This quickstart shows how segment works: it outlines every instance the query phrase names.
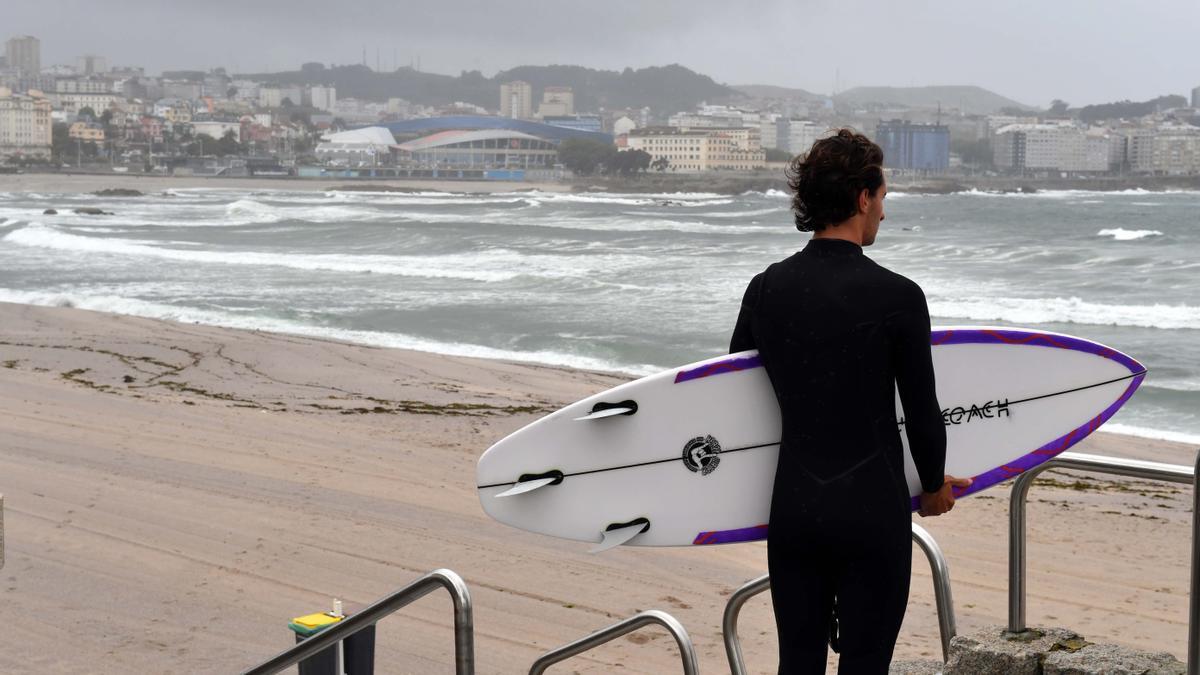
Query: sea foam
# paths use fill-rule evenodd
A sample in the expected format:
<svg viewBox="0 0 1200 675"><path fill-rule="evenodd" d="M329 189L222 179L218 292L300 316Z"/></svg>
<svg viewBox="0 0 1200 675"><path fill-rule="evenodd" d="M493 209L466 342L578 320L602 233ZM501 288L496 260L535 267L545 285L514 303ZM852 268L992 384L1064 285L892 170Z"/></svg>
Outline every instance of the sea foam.
<svg viewBox="0 0 1200 675"><path fill-rule="evenodd" d="M1163 232L1156 230L1147 230L1143 229L1137 230L1127 230L1123 228L1111 228L1098 231L1097 236L1108 236L1117 241L1128 241L1157 236L1163 236Z"/></svg>

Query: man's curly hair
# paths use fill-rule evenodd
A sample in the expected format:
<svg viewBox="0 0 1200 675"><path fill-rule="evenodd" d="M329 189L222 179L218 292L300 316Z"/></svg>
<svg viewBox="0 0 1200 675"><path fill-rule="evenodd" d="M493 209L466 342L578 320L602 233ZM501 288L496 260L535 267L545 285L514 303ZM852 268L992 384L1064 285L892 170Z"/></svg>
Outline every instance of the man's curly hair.
<svg viewBox="0 0 1200 675"><path fill-rule="evenodd" d="M872 197L883 183L883 153L880 147L863 135L848 128L841 128L834 135L816 141L807 154L797 156L790 163L786 173L789 186L794 194L791 204L797 229L803 232L820 231L827 227L847 220L858 212L858 197L864 188Z"/></svg>

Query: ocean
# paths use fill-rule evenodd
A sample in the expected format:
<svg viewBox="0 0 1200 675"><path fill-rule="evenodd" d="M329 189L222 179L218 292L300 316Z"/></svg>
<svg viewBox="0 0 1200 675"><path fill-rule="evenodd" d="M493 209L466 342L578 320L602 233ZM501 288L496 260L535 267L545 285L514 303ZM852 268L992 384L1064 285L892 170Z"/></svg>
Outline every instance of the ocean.
<svg viewBox="0 0 1200 675"><path fill-rule="evenodd" d="M746 282L767 265L803 247L808 236L794 230L785 193L560 194L535 191L485 195L432 192L407 193L214 189L174 189L140 197L0 192L0 301L75 307L174 320L312 335L393 347L641 374L724 353ZM866 254L924 287L936 325L1024 326L1068 333L1105 343L1141 360L1151 371L1137 395L1104 427L1112 431L1200 444L1200 192L1133 192L1045 191L1034 194L961 193L946 195L889 194L879 240ZM88 216L70 212L79 206L100 207L116 215Z"/></svg>

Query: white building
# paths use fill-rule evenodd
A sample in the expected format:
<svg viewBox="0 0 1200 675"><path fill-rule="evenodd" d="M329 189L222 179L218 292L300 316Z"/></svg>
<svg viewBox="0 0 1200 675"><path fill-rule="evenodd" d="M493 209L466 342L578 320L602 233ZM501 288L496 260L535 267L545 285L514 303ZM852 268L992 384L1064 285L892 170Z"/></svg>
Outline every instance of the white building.
<svg viewBox="0 0 1200 675"><path fill-rule="evenodd" d="M781 116L774 113L765 113L761 115L759 125L761 142L763 149L779 149L778 129L777 124Z"/></svg>
<svg viewBox="0 0 1200 675"><path fill-rule="evenodd" d="M390 149L396 142L394 137L386 127L368 127L330 134L323 137L322 142L316 147L315 152L318 158L325 162L342 163L348 166L374 166L390 154Z"/></svg>
<svg viewBox="0 0 1200 675"><path fill-rule="evenodd" d="M727 128L760 126L763 116L759 111L749 110L722 105L713 105L701 103L694 112L680 112L670 116L667 123L671 126L691 128L705 127L710 128Z"/></svg>
<svg viewBox="0 0 1200 675"><path fill-rule="evenodd" d="M637 124L633 120L626 116L622 116L613 123L612 129L614 136L619 137L627 134L637 128Z"/></svg>
<svg viewBox="0 0 1200 675"><path fill-rule="evenodd" d="M824 128L810 120L781 118L776 122L777 149L796 155L807 153L815 141L819 139L824 132Z"/></svg>
<svg viewBox="0 0 1200 675"><path fill-rule="evenodd" d="M529 83L521 81L515 81L501 84L500 99L501 116L519 119L529 119L533 118L532 97L532 87Z"/></svg>
<svg viewBox="0 0 1200 675"><path fill-rule="evenodd" d="M123 101L123 97L109 93L57 93L49 95L54 108L62 110L72 115L77 114L83 107L89 107L98 115L111 106Z"/></svg>
<svg viewBox="0 0 1200 675"><path fill-rule="evenodd" d="M538 108L537 118L553 117L570 116L575 114L574 97L571 87L561 86L548 86L543 89L543 96L542 101Z"/></svg>
<svg viewBox="0 0 1200 675"><path fill-rule="evenodd" d="M41 69L40 54L40 41L34 36L19 36L9 39L6 43L6 62L8 67L17 69L26 76L35 76L39 74Z"/></svg>
<svg viewBox="0 0 1200 675"><path fill-rule="evenodd" d="M1156 175L1193 175L1200 174L1200 129L1189 126L1168 126L1155 129L1137 130L1129 134L1128 147L1128 158L1130 170L1134 172Z"/></svg>
<svg viewBox="0 0 1200 675"><path fill-rule="evenodd" d="M309 89L310 101L310 105L317 109L328 112L335 110L337 102L336 88L332 86L314 86Z"/></svg>
<svg viewBox="0 0 1200 675"><path fill-rule="evenodd" d="M108 79L91 76L77 76L75 77L59 78L55 79L55 93L114 93L114 83Z"/></svg>
<svg viewBox="0 0 1200 675"><path fill-rule="evenodd" d="M18 95L6 88L0 88L0 158L15 155L49 157L51 150L52 129L51 112L51 103L41 92L34 90L25 95Z"/></svg>
<svg viewBox="0 0 1200 675"><path fill-rule="evenodd" d="M670 127L657 127L631 130L627 135L626 148L630 150L642 150L650 154L653 162L664 159L669 163L669 170L686 173L693 173L718 170L733 171L749 171L765 167L765 154L761 147L759 128L704 128L682 129Z"/></svg>
<svg viewBox="0 0 1200 675"><path fill-rule="evenodd" d="M301 105L303 102L303 92L299 86L289 86L287 87L260 87L258 94L258 102L260 107L271 108L281 108L285 99L295 105ZM336 96L334 103L336 106Z"/></svg>
<svg viewBox="0 0 1200 675"><path fill-rule="evenodd" d="M197 136L205 134L215 139L220 139L228 132L232 131L236 140L240 140L241 134L241 126L240 122L208 120L197 121L193 120L191 123L193 133Z"/></svg>
<svg viewBox="0 0 1200 675"><path fill-rule="evenodd" d="M232 80L229 85L236 90L234 98L237 100L257 102L259 98L259 92L260 88L258 83L250 80Z"/></svg>
<svg viewBox="0 0 1200 675"><path fill-rule="evenodd" d="M108 67L107 60L104 56L87 55L77 57L75 69L76 73L83 75L90 75L108 73Z"/></svg>
<svg viewBox="0 0 1200 675"><path fill-rule="evenodd" d="M1084 129L1068 124L1036 123L1032 124L1013 124L1000 128L993 137L993 160L997 168L1013 171L1054 171L1068 173L1101 172L1109 171L1110 140L1101 136L1091 135Z"/></svg>

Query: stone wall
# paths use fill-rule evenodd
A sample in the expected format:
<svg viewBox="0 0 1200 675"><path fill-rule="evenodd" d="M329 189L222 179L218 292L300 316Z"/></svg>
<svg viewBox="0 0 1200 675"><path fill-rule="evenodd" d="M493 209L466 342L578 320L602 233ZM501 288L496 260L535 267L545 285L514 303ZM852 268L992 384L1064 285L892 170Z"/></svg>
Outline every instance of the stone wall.
<svg viewBox="0 0 1200 675"><path fill-rule="evenodd" d="M952 640L949 659L943 670L944 675L1184 675L1186 666L1169 653L1148 653L1117 645L1092 643L1071 630L1063 628L1032 628L1021 633L1010 633L1001 627L990 627L970 635L957 636Z"/></svg>

